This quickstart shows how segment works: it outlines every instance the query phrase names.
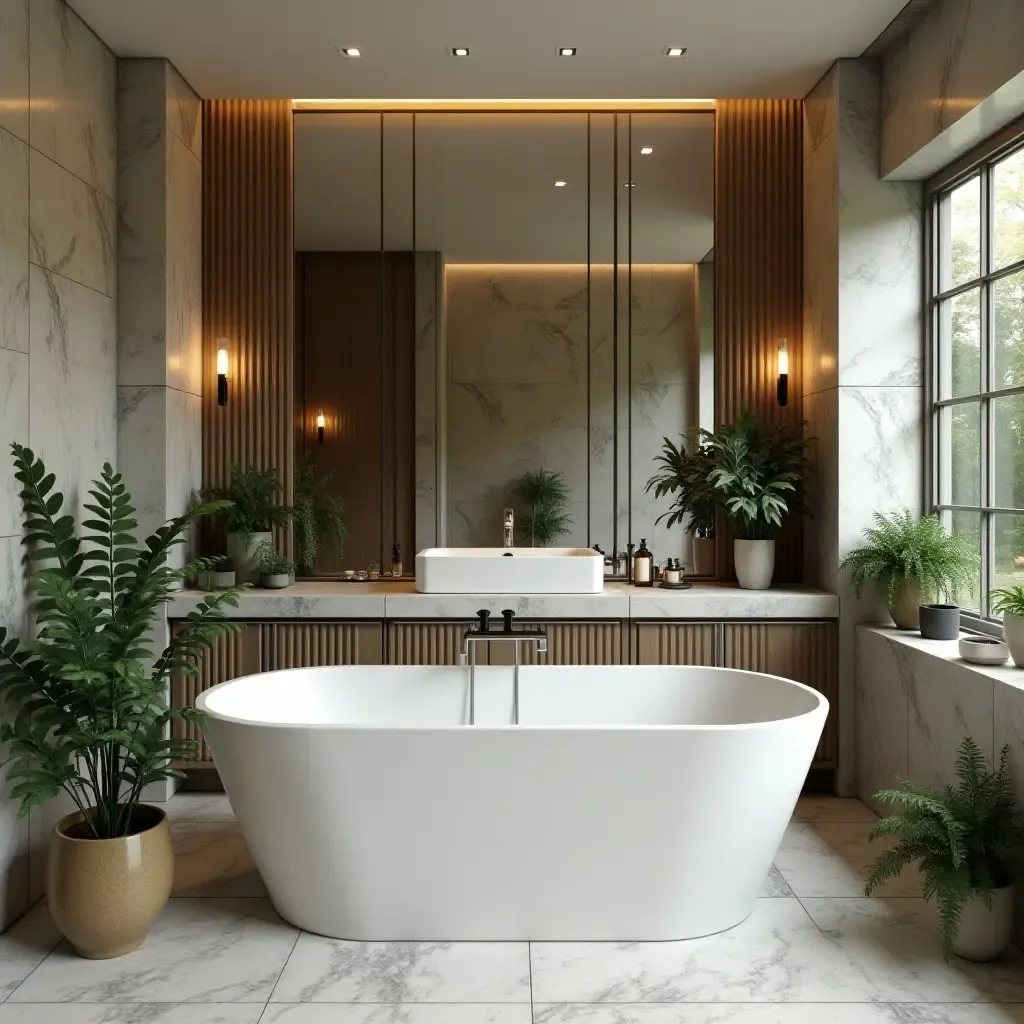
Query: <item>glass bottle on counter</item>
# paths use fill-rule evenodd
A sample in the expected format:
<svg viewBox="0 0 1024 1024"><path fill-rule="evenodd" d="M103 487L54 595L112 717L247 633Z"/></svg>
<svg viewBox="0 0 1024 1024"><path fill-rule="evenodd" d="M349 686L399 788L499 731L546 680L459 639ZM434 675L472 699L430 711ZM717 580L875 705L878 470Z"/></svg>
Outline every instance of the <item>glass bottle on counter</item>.
<svg viewBox="0 0 1024 1024"><path fill-rule="evenodd" d="M400 546L397 542L393 544L392 550L391 573L392 577L401 577L403 574L403 567L402 563Z"/></svg>
<svg viewBox="0 0 1024 1024"><path fill-rule="evenodd" d="M646 539L642 537L640 546L633 556L633 582L636 587L644 586L649 587L653 586L654 576L654 555L647 549Z"/></svg>

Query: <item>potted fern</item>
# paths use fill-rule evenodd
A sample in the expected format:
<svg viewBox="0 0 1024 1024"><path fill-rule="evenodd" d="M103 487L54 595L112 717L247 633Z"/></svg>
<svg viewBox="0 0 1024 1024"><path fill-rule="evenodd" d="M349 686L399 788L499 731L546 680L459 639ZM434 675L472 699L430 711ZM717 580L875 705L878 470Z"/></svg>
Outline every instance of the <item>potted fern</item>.
<svg viewBox="0 0 1024 1024"><path fill-rule="evenodd" d="M524 471L515 485L514 492L519 504L518 512L525 522L532 546L546 546L568 533L573 521L568 514L569 491L565 476L562 472L540 469Z"/></svg>
<svg viewBox="0 0 1024 1024"><path fill-rule="evenodd" d="M807 441L788 426L765 426L746 413L736 424L721 427L713 433L701 431L705 444L714 451L714 466L707 475L734 529L734 561L739 586L745 589L767 589L771 584L775 561L775 533L790 513L807 511L801 496L802 482L809 465L806 456Z"/></svg>
<svg viewBox="0 0 1024 1024"><path fill-rule="evenodd" d="M276 470L270 469L262 470L233 464L230 471L229 485L225 488L210 488L203 491L204 501L225 501L220 517L225 530L227 553L235 567L238 582L257 582L260 572L256 555L263 544L272 542L272 530L289 522L293 510L277 501L282 489Z"/></svg>
<svg viewBox="0 0 1024 1024"><path fill-rule="evenodd" d="M1016 586L1006 589L996 590L991 593L992 603L992 611L1002 615L1005 641L1010 651L1011 658L1016 666L1024 668L1024 586Z"/></svg>
<svg viewBox="0 0 1024 1024"><path fill-rule="evenodd" d="M667 519L670 528L688 518L692 539L694 571L697 576L709 576L715 573L714 533L717 504L715 488L709 476L715 464L715 450L708 444L699 445L692 454L664 437L660 454L653 459L658 469L646 484L646 492L654 491L656 499L671 494L673 499L670 509L658 517L657 523Z"/></svg>
<svg viewBox="0 0 1024 1024"><path fill-rule="evenodd" d="M991 772L976 743L969 736L962 741L956 761L958 784L938 791L904 780L899 790L882 790L874 799L903 808L901 812L877 821L870 830L870 838L897 837L894 845L876 858L865 887L867 896L910 864L920 864L926 898L935 902L938 912L940 941L944 956L954 953L968 960L985 961L996 958L1008 945L1013 925L1014 883L1021 873L1024 832L1008 767L1009 745L1003 748L997 769Z"/></svg>
<svg viewBox="0 0 1024 1024"><path fill-rule="evenodd" d="M867 583L878 586L885 597L889 613L898 628L910 630L920 628L920 605L935 601L939 593L953 598L960 589L969 588L977 571L978 556L968 536L962 535L951 536L934 514L915 518L910 509L904 508L889 515L873 513L874 526L863 531L867 543L849 553L839 566L842 571L849 570L858 598Z"/></svg>
<svg viewBox="0 0 1024 1024"><path fill-rule="evenodd" d="M161 607L186 577L209 569L216 560L202 558L175 570L167 565L169 554L199 517L227 511L223 502L198 506L165 524L141 545L136 540L133 502L120 476L107 464L90 492L89 516L77 529L51 474L29 448L13 444L15 475L21 486L38 630L35 640L18 640L0 625L0 742L8 745L7 774L21 817L63 792L78 809L57 822L51 836L47 888L50 914L80 955L91 958L117 957L138 947L169 896L173 877L173 854L165 812L140 802L145 785L179 775L174 762L194 757L195 741L167 738L172 721L199 722L196 710L169 708L166 695L172 676L197 675L197 660L218 638L241 628L221 615L226 605L237 605L238 587L205 596L161 654L150 651L150 630Z"/></svg>
<svg viewBox="0 0 1024 1024"><path fill-rule="evenodd" d="M296 563L291 559L275 550L272 544L264 543L256 554L260 573L260 586L269 589L284 589L293 583L296 570Z"/></svg>
<svg viewBox="0 0 1024 1024"><path fill-rule="evenodd" d="M293 486L293 522L296 559L301 575L314 575L320 544L326 544L334 555L341 555L347 533L344 517L344 502L340 496L330 491L328 487L334 475L332 470L317 478L312 462L305 454L296 463Z"/></svg>

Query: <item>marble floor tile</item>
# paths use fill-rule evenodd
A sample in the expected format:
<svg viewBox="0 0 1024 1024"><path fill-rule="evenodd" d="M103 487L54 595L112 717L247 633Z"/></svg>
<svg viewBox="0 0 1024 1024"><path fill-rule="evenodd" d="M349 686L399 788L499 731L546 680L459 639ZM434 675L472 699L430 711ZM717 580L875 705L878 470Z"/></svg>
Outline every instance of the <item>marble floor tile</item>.
<svg viewBox="0 0 1024 1024"><path fill-rule="evenodd" d="M267 891L252 859L239 825L234 822L195 822L171 821L171 831L175 854L175 872L173 896L242 897L266 897Z"/></svg>
<svg viewBox="0 0 1024 1024"><path fill-rule="evenodd" d="M170 821L197 822L233 822L237 820L226 793L186 792L179 792L163 805Z"/></svg>
<svg viewBox="0 0 1024 1024"><path fill-rule="evenodd" d="M321 1003L276 1004L270 1003L259 1024L533 1024L530 1003L514 1004L449 1003L391 1004L378 1005ZM5 1023L0 1015L0 1024Z"/></svg>
<svg viewBox="0 0 1024 1024"><path fill-rule="evenodd" d="M625 1005L571 1004L534 1006L534 1024L1019 1024L1024 1021L1024 1006L1007 1006L976 1004L889 1003L885 1004L730 1004Z"/></svg>
<svg viewBox="0 0 1024 1024"><path fill-rule="evenodd" d="M842 976L833 999L841 1000L841 989L870 993L868 998L880 1001L993 1002L1024 1003L1024 953L1012 946L1002 958L989 964L973 964L955 957L944 964L938 946L935 910L922 899L844 899L810 898L801 900L809 915L842 959Z"/></svg>
<svg viewBox="0 0 1024 1024"><path fill-rule="evenodd" d="M271 997L271 1002L368 1002L392 1004L414 1002L461 1003L505 1003L530 1001L530 969L527 943L375 942L371 943L337 940L303 933Z"/></svg>
<svg viewBox="0 0 1024 1024"><path fill-rule="evenodd" d="M53 921L45 904L40 902L0 937L0 1002L7 998L38 966L60 942L62 936Z"/></svg>
<svg viewBox="0 0 1024 1024"><path fill-rule="evenodd" d="M794 895L791 889L777 868L773 865L765 881L762 891L762 897L791 897Z"/></svg>
<svg viewBox="0 0 1024 1024"><path fill-rule="evenodd" d="M892 842L886 840L868 841L868 822L804 822L792 821L787 829L780 847L775 856L775 865L796 896L863 897L865 880L874 859ZM900 877L885 884L877 893L882 896L920 896L922 892L920 878L915 868L908 868Z"/></svg>
<svg viewBox="0 0 1024 1024"><path fill-rule="evenodd" d="M16 1004L8 1003L0 1006L0 1024L257 1024L264 1010L264 1003L212 1003L202 1004L142 1003Z"/></svg>
<svg viewBox="0 0 1024 1024"><path fill-rule="evenodd" d="M79 958L65 941L11 995L10 1002L114 1003L195 1002L266 1002L294 946L298 931L278 918L267 899L172 899L159 917L142 947L130 956L98 962Z"/></svg>
<svg viewBox="0 0 1024 1024"><path fill-rule="evenodd" d="M794 814L794 820L808 822L864 822L871 823L878 819L874 811L856 798L845 798L823 795L821 796L804 796L799 798Z"/></svg>

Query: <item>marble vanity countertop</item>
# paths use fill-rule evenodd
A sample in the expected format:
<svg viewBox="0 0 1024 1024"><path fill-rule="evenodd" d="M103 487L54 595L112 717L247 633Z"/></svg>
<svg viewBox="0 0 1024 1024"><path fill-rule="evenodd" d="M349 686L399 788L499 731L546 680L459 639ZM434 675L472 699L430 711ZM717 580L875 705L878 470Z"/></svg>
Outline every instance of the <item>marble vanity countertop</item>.
<svg viewBox="0 0 1024 1024"><path fill-rule="evenodd" d="M254 589L241 597L237 608L226 610L229 617L253 620L274 619L394 619L399 620L472 619L480 608L488 608L497 617L504 608L513 607L518 618L579 620L812 619L837 618L840 600L834 595L801 587L782 587L765 591L746 591L729 584L695 583L691 589L673 592L656 588L639 588L620 583L608 583L601 594L538 595L418 594L412 580L395 583L300 582L283 590ZM201 590L183 590L174 596L168 606L168 618L184 618L207 595Z"/></svg>

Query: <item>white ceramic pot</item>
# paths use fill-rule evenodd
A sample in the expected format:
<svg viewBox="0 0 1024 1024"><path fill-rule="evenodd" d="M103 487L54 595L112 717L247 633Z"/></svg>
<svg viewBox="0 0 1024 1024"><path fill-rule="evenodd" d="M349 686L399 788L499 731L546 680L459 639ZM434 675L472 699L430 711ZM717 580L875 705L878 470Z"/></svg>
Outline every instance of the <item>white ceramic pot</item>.
<svg viewBox="0 0 1024 1024"><path fill-rule="evenodd" d="M734 543L734 564L739 585L742 589L764 590L769 588L773 577L775 558L775 540L744 540L736 539Z"/></svg>
<svg viewBox="0 0 1024 1024"><path fill-rule="evenodd" d="M1013 924L1015 887L1010 885L995 890L992 895L992 907L987 907L981 896L975 896L963 910L958 934L953 946L953 952L958 956L971 961L984 962L995 959L1004 951L1010 940Z"/></svg>
<svg viewBox="0 0 1024 1024"><path fill-rule="evenodd" d="M255 583L259 581L260 573L256 558L256 554L264 543L272 543L272 532L259 532L250 534L230 533L226 534L226 550L228 555L235 567L236 578L239 583L246 582Z"/></svg>
<svg viewBox="0 0 1024 1024"><path fill-rule="evenodd" d="M1004 638L1008 646L1014 665L1024 668L1024 617L1008 614L1003 615Z"/></svg>
<svg viewBox="0 0 1024 1024"><path fill-rule="evenodd" d="M692 543L694 571L695 576L715 576L715 540L711 538L702 538L694 537Z"/></svg>
<svg viewBox="0 0 1024 1024"><path fill-rule="evenodd" d="M291 575L286 573L278 574L263 574L260 579L261 586L267 589L282 589L291 585L292 581Z"/></svg>
<svg viewBox="0 0 1024 1024"><path fill-rule="evenodd" d="M919 611L920 605L930 599L930 595L923 594L920 583L917 579L901 579L896 583L892 600L888 607L889 614L897 628L904 630L920 630L920 616Z"/></svg>
<svg viewBox="0 0 1024 1024"><path fill-rule="evenodd" d="M234 570L229 571L213 571L211 584L214 589L224 589L232 587L236 585L236 575Z"/></svg>

